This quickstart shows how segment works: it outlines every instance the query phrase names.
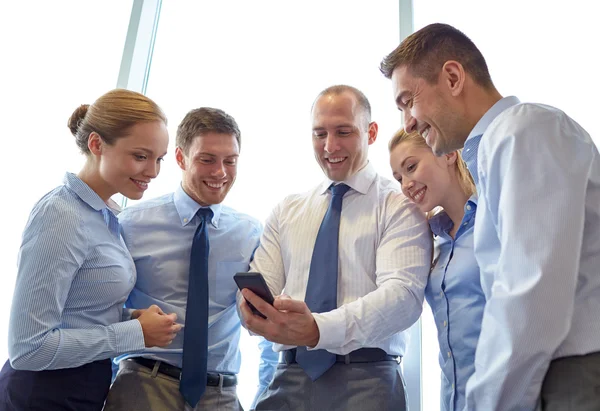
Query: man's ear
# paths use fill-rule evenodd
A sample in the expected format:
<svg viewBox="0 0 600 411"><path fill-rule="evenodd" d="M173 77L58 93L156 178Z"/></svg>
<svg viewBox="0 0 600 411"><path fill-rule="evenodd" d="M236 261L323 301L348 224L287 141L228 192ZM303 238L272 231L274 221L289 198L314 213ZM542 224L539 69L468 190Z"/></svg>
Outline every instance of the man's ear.
<svg viewBox="0 0 600 411"><path fill-rule="evenodd" d="M463 90L465 84L466 78L466 74L463 67L461 63L453 60L450 60L445 62L442 68L440 75L444 85L447 87L451 95L455 97L461 94Z"/></svg>
<svg viewBox="0 0 600 411"><path fill-rule="evenodd" d="M373 144L376 140L378 133L378 125L376 122L372 122L369 124L368 131L368 143L369 145Z"/></svg>
<svg viewBox="0 0 600 411"><path fill-rule="evenodd" d="M185 153L184 155L183 151L180 147L176 147L175 155L176 161L179 166L182 170L186 170Z"/></svg>
<svg viewBox="0 0 600 411"><path fill-rule="evenodd" d="M89 148L91 154L98 156L102 155L102 151L104 143L102 139L99 134L95 132L91 132L88 137L88 150Z"/></svg>

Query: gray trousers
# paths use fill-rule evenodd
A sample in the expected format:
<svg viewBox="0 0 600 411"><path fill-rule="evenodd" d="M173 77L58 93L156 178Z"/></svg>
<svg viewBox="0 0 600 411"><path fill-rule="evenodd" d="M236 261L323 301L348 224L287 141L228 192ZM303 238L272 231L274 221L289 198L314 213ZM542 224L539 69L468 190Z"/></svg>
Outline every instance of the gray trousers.
<svg viewBox="0 0 600 411"><path fill-rule="evenodd" d="M545 377L542 387L539 410L548 411L600 411L600 352L580 356L575 356L560 358L552 361Z"/></svg>
<svg viewBox="0 0 600 411"><path fill-rule="evenodd" d="M404 383L401 373L400 365L394 361L383 361L367 363L353 363L349 364L337 363L317 380L313 382L298 364L278 364L273 380L268 388L259 399L255 411L291 410L296 411L385 411L389 410L400 411L406 411L406 401Z"/></svg>
<svg viewBox="0 0 600 411"><path fill-rule="evenodd" d="M157 372L131 361L121 361L118 374L111 387L103 411L196 411L203 410L226 411L243 411L236 394L236 387L217 387L207 386L204 394L195 408L191 408L185 401L179 391L179 380Z"/></svg>

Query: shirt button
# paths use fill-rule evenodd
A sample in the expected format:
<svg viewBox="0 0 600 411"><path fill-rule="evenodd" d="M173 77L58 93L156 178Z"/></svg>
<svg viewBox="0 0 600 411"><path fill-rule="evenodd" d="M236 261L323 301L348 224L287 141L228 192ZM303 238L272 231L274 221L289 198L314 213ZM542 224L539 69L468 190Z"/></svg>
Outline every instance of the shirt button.
<svg viewBox="0 0 600 411"><path fill-rule="evenodd" d="M440 297L443 297L443 292L440 292L439 296L440 294Z"/></svg>
<svg viewBox="0 0 600 411"><path fill-rule="evenodd" d="M463 226L465 226L469 223L467 222L465 222L464 221Z"/></svg>
<svg viewBox="0 0 600 411"><path fill-rule="evenodd" d="M452 384L452 389L456 388L455 387L455 385L453 382Z"/></svg>
<svg viewBox="0 0 600 411"><path fill-rule="evenodd" d="M451 356L451 352L449 351L447 353L449 359Z"/></svg>
<svg viewBox="0 0 600 411"><path fill-rule="evenodd" d="M444 320L443 325L445 328L447 326L447 322L448 321Z"/></svg>
<svg viewBox="0 0 600 411"><path fill-rule="evenodd" d="M185 218L183 219L184 223L187 223L189 221L187 220L189 219Z"/></svg>
<svg viewBox="0 0 600 411"><path fill-rule="evenodd" d="M471 210L471 208L472 208L470 204L467 204L466 208L467 210Z"/></svg>

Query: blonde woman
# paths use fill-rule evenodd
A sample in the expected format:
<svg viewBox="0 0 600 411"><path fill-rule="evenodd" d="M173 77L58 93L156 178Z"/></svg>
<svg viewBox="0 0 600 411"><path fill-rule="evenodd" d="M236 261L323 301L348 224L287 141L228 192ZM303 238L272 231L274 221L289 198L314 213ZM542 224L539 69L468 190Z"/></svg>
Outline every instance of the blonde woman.
<svg viewBox="0 0 600 411"><path fill-rule="evenodd" d="M467 380L474 371L474 359L485 302L479 279L479 268L475 259L473 247L473 232L477 203L474 183L459 153L455 151L437 158L419 133L408 134L403 130L399 130L389 143L390 163L394 176L400 182L403 193L424 212L430 214L429 223L434 236L434 253L431 273L425 291L425 297L432 310L436 323L440 348L439 360L442 371L441 396L441 409L462 411L465 403L465 391Z"/></svg>

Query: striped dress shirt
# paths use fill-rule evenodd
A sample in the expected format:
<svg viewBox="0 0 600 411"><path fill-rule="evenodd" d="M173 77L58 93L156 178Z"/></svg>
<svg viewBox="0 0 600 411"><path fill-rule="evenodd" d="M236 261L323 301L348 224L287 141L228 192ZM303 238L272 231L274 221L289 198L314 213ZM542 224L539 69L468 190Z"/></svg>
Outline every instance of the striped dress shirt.
<svg viewBox="0 0 600 411"><path fill-rule="evenodd" d="M144 338L139 320L123 321L123 305L135 282L136 274L133 262L120 235L118 220L99 196L74 174L67 173L63 184L47 194L35 205L24 230L18 261L18 271L9 324L9 358L13 368L24 370L41 370L79 367L84 364L144 348Z"/></svg>
<svg viewBox="0 0 600 411"><path fill-rule="evenodd" d="M367 164L364 168L343 182L352 188L344 196L340 222L339 247L338 308L327 313L313 313L320 331L320 339L315 349L325 349L332 353L343 355L363 347L381 348L391 355L404 355L408 334L401 332L412 325L421 314L432 249L431 233L423 215L399 190L397 183L377 175L371 164ZM289 196L275 208L267 221L260 245L251 264L251 270L262 273L274 296L282 292L298 300L304 300L313 250L319 228L329 204L331 195L328 188L333 182L328 180L307 193ZM274 350L279 351L293 347L274 343Z"/></svg>
<svg viewBox="0 0 600 411"><path fill-rule="evenodd" d="M466 410L532 410L536 407L545 375L551 360L562 357L582 355L600 351L600 155L588 133L562 111L545 105L520 103L515 97L507 97L497 102L480 120L470 134L465 145L474 137L483 134L476 155L466 162L471 173L478 175L478 206L474 232L475 255L481 270L481 284L487 299L475 361L475 372L468 382Z"/></svg>

